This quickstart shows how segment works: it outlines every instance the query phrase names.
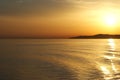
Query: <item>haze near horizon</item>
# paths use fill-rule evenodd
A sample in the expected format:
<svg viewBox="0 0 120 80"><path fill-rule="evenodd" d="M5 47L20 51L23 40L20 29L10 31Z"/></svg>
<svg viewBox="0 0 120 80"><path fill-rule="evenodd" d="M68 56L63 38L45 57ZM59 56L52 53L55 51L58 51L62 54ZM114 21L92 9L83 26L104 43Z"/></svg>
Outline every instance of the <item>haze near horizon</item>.
<svg viewBox="0 0 120 80"><path fill-rule="evenodd" d="M119 0L1 0L0 3L0 37L31 37L50 38L54 38L69 37L81 35L88 35L101 34L99 33L106 34L120 34L119 30L120 28L120 9L119 11L120 5L119 6L120 2Z"/></svg>

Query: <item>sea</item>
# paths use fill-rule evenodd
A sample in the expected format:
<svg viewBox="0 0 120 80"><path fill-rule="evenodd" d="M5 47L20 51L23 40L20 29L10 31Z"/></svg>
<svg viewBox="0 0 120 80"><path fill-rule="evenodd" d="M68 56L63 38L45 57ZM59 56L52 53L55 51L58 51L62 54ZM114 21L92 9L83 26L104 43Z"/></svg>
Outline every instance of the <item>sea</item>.
<svg viewBox="0 0 120 80"><path fill-rule="evenodd" d="M120 40L118 39L0 39L0 80L120 80Z"/></svg>

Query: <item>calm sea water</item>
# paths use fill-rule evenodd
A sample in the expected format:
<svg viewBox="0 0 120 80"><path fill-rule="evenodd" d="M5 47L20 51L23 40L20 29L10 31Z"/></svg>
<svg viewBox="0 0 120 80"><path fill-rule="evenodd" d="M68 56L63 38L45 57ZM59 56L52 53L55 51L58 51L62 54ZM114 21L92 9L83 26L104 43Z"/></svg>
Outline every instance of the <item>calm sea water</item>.
<svg viewBox="0 0 120 80"><path fill-rule="evenodd" d="M120 80L120 40L114 39L1 39L0 42L0 80Z"/></svg>

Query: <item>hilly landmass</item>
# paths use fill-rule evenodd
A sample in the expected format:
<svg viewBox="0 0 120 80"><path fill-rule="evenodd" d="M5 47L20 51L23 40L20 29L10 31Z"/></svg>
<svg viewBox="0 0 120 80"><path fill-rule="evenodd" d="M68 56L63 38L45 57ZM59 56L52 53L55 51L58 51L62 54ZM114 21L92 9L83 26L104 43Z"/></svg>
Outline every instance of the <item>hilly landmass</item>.
<svg viewBox="0 0 120 80"><path fill-rule="evenodd" d="M71 39L108 39L109 38L120 39L120 35L116 35L104 34L95 34L97 35L84 36L79 36L71 37Z"/></svg>

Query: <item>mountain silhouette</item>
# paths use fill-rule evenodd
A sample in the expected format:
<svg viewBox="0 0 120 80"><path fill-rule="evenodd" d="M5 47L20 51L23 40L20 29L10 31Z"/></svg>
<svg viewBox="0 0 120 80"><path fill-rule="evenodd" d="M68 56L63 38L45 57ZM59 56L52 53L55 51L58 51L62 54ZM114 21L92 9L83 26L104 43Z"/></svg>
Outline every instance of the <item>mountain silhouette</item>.
<svg viewBox="0 0 120 80"><path fill-rule="evenodd" d="M97 35L87 36L80 36L70 37L73 39L108 39L109 38L120 39L120 35L116 35L104 34L95 34Z"/></svg>

